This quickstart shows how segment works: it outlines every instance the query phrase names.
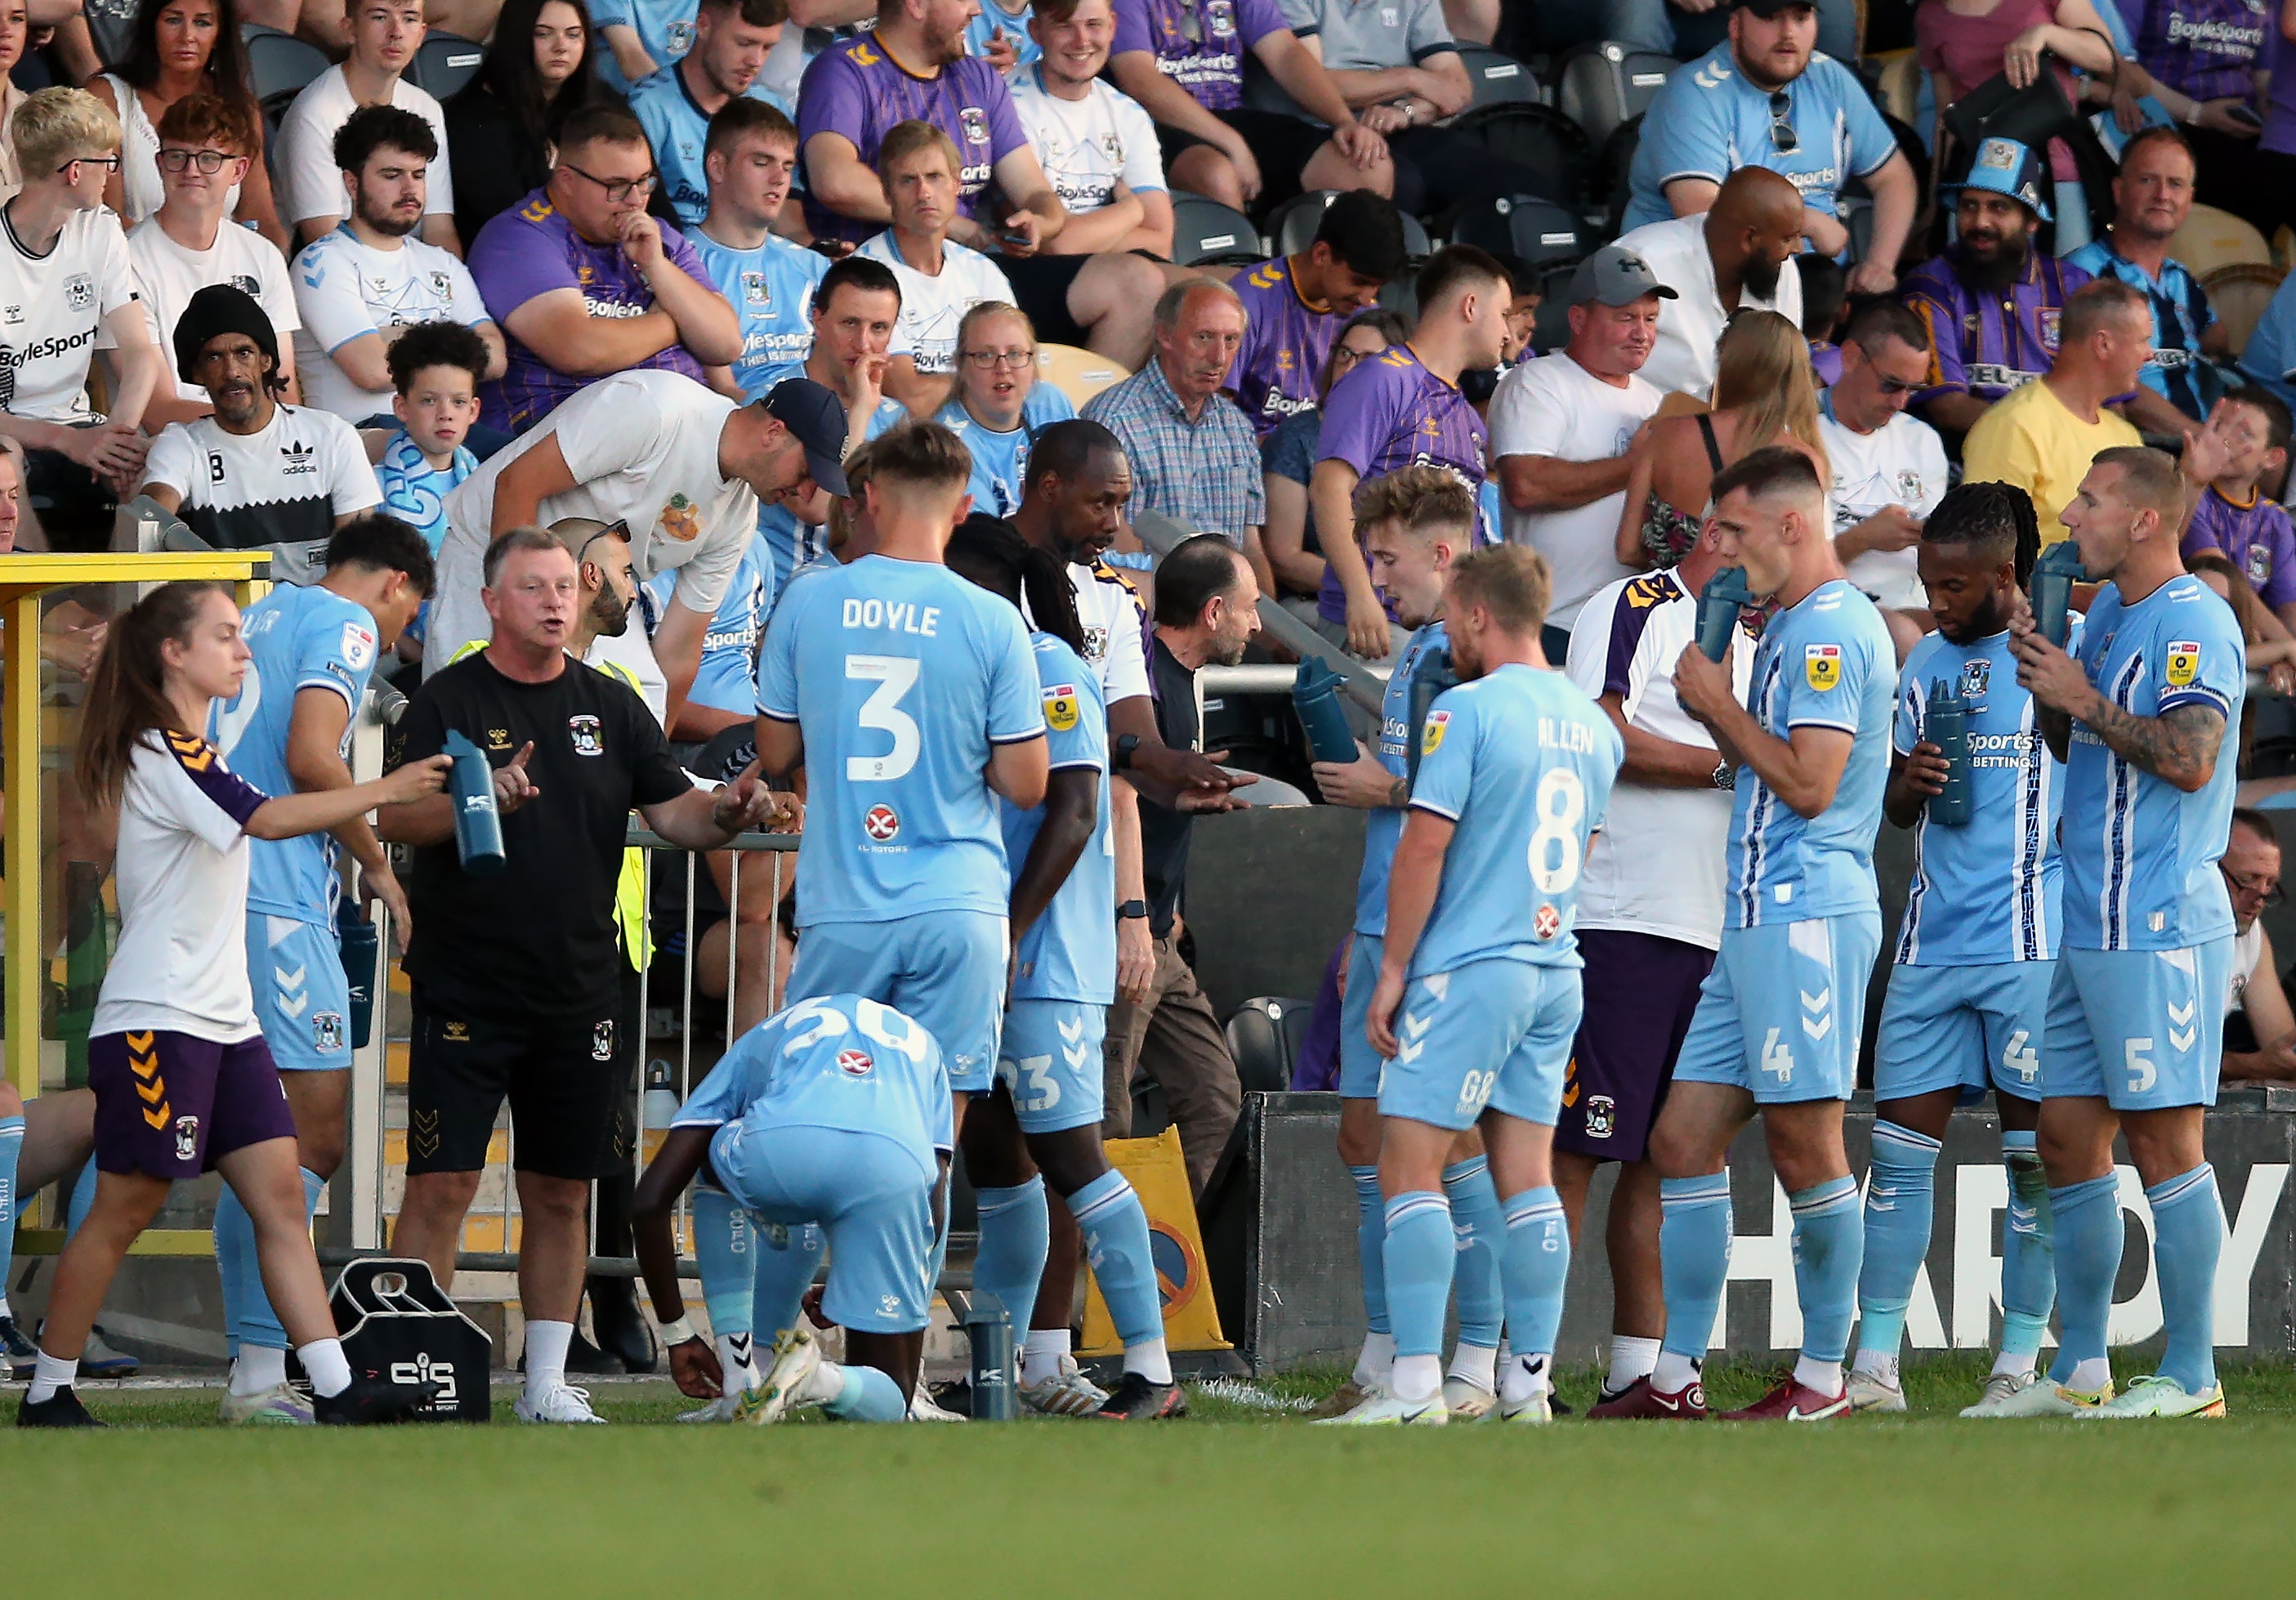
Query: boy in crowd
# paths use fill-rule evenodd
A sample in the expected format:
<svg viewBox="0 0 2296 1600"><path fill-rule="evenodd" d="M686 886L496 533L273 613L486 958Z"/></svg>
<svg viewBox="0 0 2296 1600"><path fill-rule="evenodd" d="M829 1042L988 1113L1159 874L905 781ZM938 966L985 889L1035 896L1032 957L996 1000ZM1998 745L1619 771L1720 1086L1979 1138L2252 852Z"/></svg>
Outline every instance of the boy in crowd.
<svg viewBox="0 0 2296 1600"><path fill-rule="evenodd" d="M2226 468L2202 494L2191 515L2181 546L2185 556L2205 549L2218 549L2240 569L2259 596L2283 623L2296 630L2296 532L2284 506L2263 493L2263 484L2278 481L2285 468L2292 434L2292 414L2286 404L2267 390L2251 386L2234 390L2218 403L2210 425L2227 445Z"/></svg>
<svg viewBox="0 0 2296 1600"><path fill-rule="evenodd" d="M1369 190L1352 190L1339 196L1324 209L1309 250L1289 257L1280 256L1241 272L1232 284L1247 312L1246 330L1231 372L1236 400L1263 441L1288 414L1316 406L1316 386L1339 330L1349 318L1373 305L1386 282L1404 271L1408 255L1399 214L1391 201Z"/></svg>
<svg viewBox="0 0 2296 1600"><path fill-rule="evenodd" d="M393 411L400 425L386 445L375 472L386 511L419 531L435 559L447 535L446 496L478 469L478 458L463 443L480 412L475 391L487 369L490 352L476 333L459 324L443 321L417 324L403 332L387 356L394 388ZM401 636L399 654L406 660L419 661L429 607L428 603Z"/></svg>

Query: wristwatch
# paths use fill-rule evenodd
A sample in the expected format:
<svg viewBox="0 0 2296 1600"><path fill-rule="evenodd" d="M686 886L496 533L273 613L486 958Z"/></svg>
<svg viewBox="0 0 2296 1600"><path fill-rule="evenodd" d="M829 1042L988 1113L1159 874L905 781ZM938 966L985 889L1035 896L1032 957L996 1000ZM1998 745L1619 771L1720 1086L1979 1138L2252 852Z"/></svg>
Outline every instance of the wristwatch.
<svg viewBox="0 0 2296 1600"><path fill-rule="evenodd" d="M1711 782L1716 790L1734 791L1735 768L1726 759L1718 761L1711 775Z"/></svg>
<svg viewBox="0 0 2296 1600"><path fill-rule="evenodd" d="M1151 915L1150 908L1145 899L1135 898L1119 903L1116 909L1117 920L1136 919L1145 920Z"/></svg>
<svg viewBox="0 0 2296 1600"><path fill-rule="evenodd" d="M1112 747L1111 769L1119 773L1130 770L1136 751L1143 743L1142 737L1135 733L1119 735Z"/></svg>

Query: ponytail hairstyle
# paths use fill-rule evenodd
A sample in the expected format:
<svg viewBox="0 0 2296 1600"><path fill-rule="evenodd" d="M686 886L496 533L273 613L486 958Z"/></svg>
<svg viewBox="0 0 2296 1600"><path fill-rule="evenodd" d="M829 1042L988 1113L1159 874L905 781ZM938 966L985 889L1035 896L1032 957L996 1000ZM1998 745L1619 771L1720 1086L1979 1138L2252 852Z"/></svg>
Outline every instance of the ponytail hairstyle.
<svg viewBox="0 0 2296 1600"><path fill-rule="evenodd" d="M176 728L178 714L166 694L162 644L167 642L186 643L204 601L212 593L232 599L232 590L216 581L191 580L162 584L111 623L88 685L76 761L76 776L83 799L98 813L117 808L137 745L153 730L172 731L193 737L204 737L205 728Z"/></svg>
<svg viewBox="0 0 2296 1600"><path fill-rule="evenodd" d="M1029 543L1009 521L976 512L957 525L946 549L946 562L963 577L1020 606L1024 596L1036 629L1060 639L1081 657L1085 651L1083 629L1064 561Z"/></svg>
<svg viewBox="0 0 2296 1600"><path fill-rule="evenodd" d="M1922 536L1923 543L1964 546L1979 549L1995 562L2013 562L2018 587L2026 587L2040 552L2041 543L2037 513L2029 494L2014 485L1995 481L1966 481L1948 490L1925 521Z"/></svg>

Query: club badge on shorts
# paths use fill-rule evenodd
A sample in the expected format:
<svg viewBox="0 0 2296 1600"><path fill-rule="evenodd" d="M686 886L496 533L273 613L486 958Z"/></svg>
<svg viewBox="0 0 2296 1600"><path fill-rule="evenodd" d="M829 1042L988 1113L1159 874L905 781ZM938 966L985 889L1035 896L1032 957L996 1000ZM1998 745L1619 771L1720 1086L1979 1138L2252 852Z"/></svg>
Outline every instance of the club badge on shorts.
<svg viewBox="0 0 2296 1600"><path fill-rule="evenodd" d="M313 1016L314 1046L321 1054L332 1054L340 1050L344 1043L343 1018L340 1013L323 1012Z"/></svg>
<svg viewBox="0 0 2296 1600"><path fill-rule="evenodd" d="M614 1051L614 1022L611 1019L598 1022L594 1028L592 1052L593 1060L603 1063L611 1061Z"/></svg>
<svg viewBox="0 0 2296 1600"><path fill-rule="evenodd" d="M1841 647L1838 644L1814 644L1805 647L1805 671L1807 681L1813 690L1822 693L1833 691L1840 682L1841 668Z"/></svg>
<svg viewBox="0 0 2296 1600"><path fill-rule="evenodd" d="M176 1120L174 1130L175 1137L175 1153L177 1160L187 1161L196 1158L200 1119L194 1114L184 1114Z"/></svg>
<svg viewBox="0 0 2296 1600"><path fill-rule="evenodd" d="M2197 676L2202 658L2202 644L2194 641L2180 641L2168 644L2165 665L2166 680L2170 686L2181 688L2191 685Z"/></svg>

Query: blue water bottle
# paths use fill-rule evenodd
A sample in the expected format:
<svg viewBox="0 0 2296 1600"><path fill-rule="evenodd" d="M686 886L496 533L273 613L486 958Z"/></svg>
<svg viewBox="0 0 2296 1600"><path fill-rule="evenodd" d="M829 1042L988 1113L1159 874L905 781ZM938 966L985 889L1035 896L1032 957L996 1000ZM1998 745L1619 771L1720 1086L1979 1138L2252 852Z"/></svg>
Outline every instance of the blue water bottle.
<svg viewBox="0 0 2296 1600"><path fill-rule="evenodd" d="M354 1049L365 1049L371 1039L373 1003L373 979L379 950L379 933L374 924L362 917L357 903L348 898L340 900L337 914L340 958L347 978L349 1008L348 1022L349 1041Z"/></svg>
<svg viewBox="0 0 2296 1600"><path fill-rule="evenodd" d="M2052 546L2038 558L2030 579L2031 608L2037 628L2052 644L2064 649L2069 634L2069 618L2073 586L2086 578L2085 567L2072 540L2068 538Z"/></svg>
<svg viewBox="0 0 2296 1600"><path fill-rule="evenodd" d="M447 731L444 750L454 762L448 787L454 800L457 850L463 870L473 876L488 876L500 872L505 865L505 855L490 765L483 751L458 730Z"/></svg>
<svg viewBox="0 0 2296 1600"><path fill-rule="evenodd" d="M1742 609L1754 601L1742 568L1732 567L1718 570L1704 586L1697 604L1697 643L1709 660L1719 663L1728 656Z"/></svg>
<svg viewBox="0 0 2296 1600"><path fill-rule="evenodd" d="M1417 661L1410 688L1411 731L1406 755L1406 785L1414 785L1427 720L1433 701L1459 682L1448 648L1423 650Z"/></svg>
<svg viewBox="0 0 2296 1600"><path fill-rule="evenodd" d="M1342 677L1317 657L1300 661L1292 693L1294 709L1316 762L1349 763L1357 758L1357 744L1338 700Z"/></svg>
<svg viewBox="0 0 2296 1600"><path fill-rule="evenodd" d="M1970 821L1972 805L1968 777L1967 707L1955 687L1944 679L1932 681L1922 731L1924 741L1936 747L1949 767L1942 792L1927 800L1927 819L1940 825L1960 827Z"/></svg>
<svg viewBox="0 0 2296 1600"><path fill-rule="evenodd" d="M974 1421L1012 1421L1016 1415L1017 1365L1015 1342L1008 1313L998 1298L987 1292L972 1295L964 1325L970 1348L971 1418Z"/></svg>

